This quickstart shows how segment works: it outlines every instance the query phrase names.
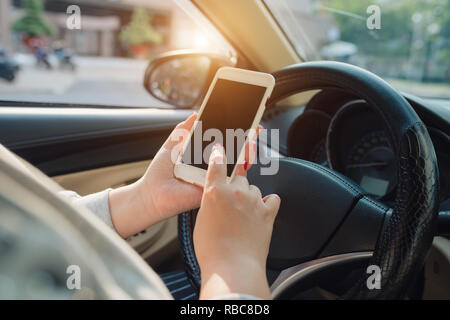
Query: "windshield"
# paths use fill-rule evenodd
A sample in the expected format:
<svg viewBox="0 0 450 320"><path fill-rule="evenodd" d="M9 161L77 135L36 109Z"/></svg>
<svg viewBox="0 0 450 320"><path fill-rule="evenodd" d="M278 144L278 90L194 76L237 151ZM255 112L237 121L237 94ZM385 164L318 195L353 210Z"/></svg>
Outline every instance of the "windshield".
<svg viewBox="0 0 450 320"><path fill-rule="evenodd" d="M446 0L297 0L265 0L265 3L301 57L306 60L332 60L350 63L371 71L382 77L400 90L421 96L450 99L450 1Z"/></svg>
<svg viewBox="0 0 450 320"><path fill-rule="evenodd" d="M207 19L194 11L195 7L187 0L116 0L112 1L96 0L0 0L0 100L91 105L153 107L172 107L152 97L143 87L144 73L149 60L165 52L180 49L193 49L216 52L228 55L234 53L233 48L207 25Z"/></svg>

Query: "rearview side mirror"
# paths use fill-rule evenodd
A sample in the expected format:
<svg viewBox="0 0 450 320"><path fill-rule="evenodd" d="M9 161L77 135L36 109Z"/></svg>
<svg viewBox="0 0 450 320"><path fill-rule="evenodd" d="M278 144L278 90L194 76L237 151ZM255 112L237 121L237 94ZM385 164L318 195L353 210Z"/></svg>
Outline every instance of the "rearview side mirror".
<svg viewBox="0 0 450 320"><path fill-rule="evenodd" d="M216 72L220 67L227 66L236 66L232 59L222 55L191 50L182 50L166 53L150 61L145 73L144 80L144 88L155 98L178 108L190 108L200 104Z"/></svg>

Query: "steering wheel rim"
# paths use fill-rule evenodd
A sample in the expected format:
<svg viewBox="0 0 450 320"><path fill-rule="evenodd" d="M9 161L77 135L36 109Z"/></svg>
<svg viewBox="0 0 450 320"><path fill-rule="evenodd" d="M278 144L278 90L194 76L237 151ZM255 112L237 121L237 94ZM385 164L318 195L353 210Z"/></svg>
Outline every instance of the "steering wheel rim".
<svg viewBox="0 0 450 320"><path fill-rule="evenodd" d="M346 299L396 299L405 297L408 285L424 264L426 254L432 242L438 209L438 168L434 148L425 126L405 99L394 89L379 77L363 69L345 63L322 61L292 65L275 72L276 85L268 104L269 106L282 99L297 93L309 90L329 88L343 89L365 100L381 117L395 153L398 171L398 183L393 212L383 225L375 246L374 252L369 264L379 266L381 270L381 289L371 291L366 285L366 278L362 278L347 292L342 297ZM200 269L196 260L192 239L192 233L195 222L195 210L179 216L179 237L183 254L185 258L187 274L196 288L200 288Z"/></svg>

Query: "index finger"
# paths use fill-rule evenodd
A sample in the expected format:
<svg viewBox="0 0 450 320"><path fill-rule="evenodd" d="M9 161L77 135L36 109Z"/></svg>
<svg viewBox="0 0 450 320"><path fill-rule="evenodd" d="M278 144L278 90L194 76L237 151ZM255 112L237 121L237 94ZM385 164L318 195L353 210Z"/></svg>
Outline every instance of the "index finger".
<svg viewBox="0 0 450 320"><path fill-rule="evenodd" d="M223 146L218 143L213 146L209 161L209 163L206 177L206 181L205 186L217 184L224 183L226 182L227 174L227 167L226 158Z"/></svg>
<svg viewBox="0 0 450 320"><path fill-rule="evenodd" d="M196 113L192 113L187 119L177 125L171 133L168 138L165 142L163 146L167 149L170 150L177 146L180 146L180 142L182 144L184 139L187 137L194 123L197 118L197 114Z"/></svg>

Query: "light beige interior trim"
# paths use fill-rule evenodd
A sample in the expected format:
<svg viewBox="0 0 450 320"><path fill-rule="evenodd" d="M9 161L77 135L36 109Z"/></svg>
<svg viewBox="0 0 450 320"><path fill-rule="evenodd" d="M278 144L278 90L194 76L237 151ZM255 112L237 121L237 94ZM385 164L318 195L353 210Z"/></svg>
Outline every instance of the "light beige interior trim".
<svg viewBox="0 0 450 320"><path fill-rule="evenodd" d="M97 192L109 188L115 188L127 184L127 182L132 182L142 177L151 161L142 161L113 166L85 171L52 177L53 179L65 189L74 191L81 195L85 195Z"/></svg>
<svg viewBox="0 0 450 320"><path fill-rule="evenodd" d="M170 258L177 254L179 249L178 244L178 229L177 217L173 217L169 219L162 222L164 226L153 241L150 241L150 245L142 252L139 254L152 266L157 266L168 258ZM159 225L159 224L148 228L150 229Z"/></svg>
<svg viewBox="0 0 450 320"><path fill-rule="evenodd" d="M301 60L273 19L261 1L257 0L229 0L225 1L221 0L193 0L223 32L239 46L256 67L262 71L271 72L290 64L301 62Z"/></svg>
<svg viewBox="0 0 450 320"><path fill-rule="evenodd" d="M162 263L166 259L176 255L178 249L177 244L178 240L177 235L177 217L173 217L157 224L153 225L144 231L137 234L127 239L128 244L136 250L151 266L155 267Z"/></svg>

